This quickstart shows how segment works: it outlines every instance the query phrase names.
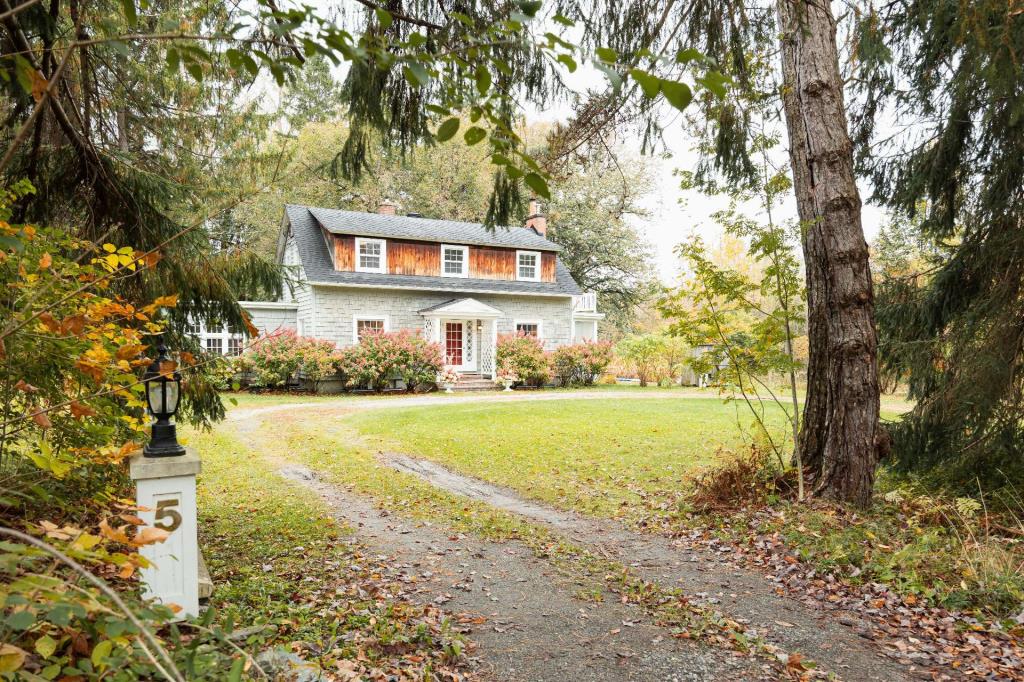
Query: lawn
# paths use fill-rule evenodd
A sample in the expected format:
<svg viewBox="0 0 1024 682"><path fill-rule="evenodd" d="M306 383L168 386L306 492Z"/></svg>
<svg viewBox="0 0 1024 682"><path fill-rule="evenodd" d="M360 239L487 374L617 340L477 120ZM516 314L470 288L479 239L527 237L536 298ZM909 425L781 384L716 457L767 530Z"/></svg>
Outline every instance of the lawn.
<svg viewBox="0 0 1024 682"><path fill-rule="evenodd" d="M598 516L616 516L628 509L656 505L659 499L671 499L697 473L721 460L721 451L741 447L752 421L744 405L724 405L716 399L678 398L632 400L606 399L453 405L365 411L345 420L376 447L427 457L467 474L514 488L525 495L564 508L571 508ZM781 410L768 408L774 432L784 433Z"/></svg>
<svg viewBox="0 0 1024 682"><path fill-rule="evenodd" d="M1020 551L978 531L976 520L958 518L952 501L933 498L880 471L880 492L902 490L863 515L819 504L799 505L770 497L737 501L730 510L728 501L717 513L696 514L689 498L695 475L733 459L751 440L752 422L744 404L681 396L677 398L605 399L442 405L356 412L331 425L303 424L308 443L317 441L317 433L355 429L364 445L430 459L462 473L506 486L551 506L677 531L694 528L715 529L723 538L747 543L747 533L784 536L796 554L822 570L859 573L859 580L885 582L903 593L927 597L953 608L975 608L988 613L1005 613L1019 600L1024 579L1019 567ZM768 408L773 435L785 433L785 423L779 408ZM318 463L340 469L340 461L329 455Z"/></svg>
<svg viewBox="0 0 1024 682"><path fill-rule="evenodd" d="M270 645L284 646L326 669L336 669L341 661L355 666L362 679L433 679L430 673L457 668L451 654L462 644L439 609L410 602L395 566L346 539L352 530L337 524L316 494L277 475L265 459L233 437L229 429L220 428L212 432L185 431L191 445L203 454L203 469L198 481L200 543L216 588L210 603L219 622L247 626L252 633L243 645L255 650Z"/></svg>

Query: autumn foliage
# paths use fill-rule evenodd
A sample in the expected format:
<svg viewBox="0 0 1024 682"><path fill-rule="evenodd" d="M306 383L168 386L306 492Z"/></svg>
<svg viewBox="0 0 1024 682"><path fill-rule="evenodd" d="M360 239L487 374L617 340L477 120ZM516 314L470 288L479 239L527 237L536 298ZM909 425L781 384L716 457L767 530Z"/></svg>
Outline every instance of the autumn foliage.
<svg viewBox="0 0 1024 682"><path fill-rule="evenodd" d="M0 426L0 616L0 673L16 673L19 679L140 679L153 677L154 661L168 657L158 665L168 671L175 667L163 644L150 634L173 615L169 607L142 605L134 595L136 570L147 565L137 548L166 539L166 531L143 525L132 505L124 461L144 438L147 425L140 373L147 364L153 336L161 332L160 309L176 305L176 296L166 296L141 306L122 295L134 277L143 276L157 261L156 255L113 244L93 244L58 230L9 223L12 203L33 188L21 182L0 198ZM199 669L220 655L212 648L200 657ZM98 576L122 595L119 605L114 590L94 581ZM174 657L189 654L181 648Z"/></svg>

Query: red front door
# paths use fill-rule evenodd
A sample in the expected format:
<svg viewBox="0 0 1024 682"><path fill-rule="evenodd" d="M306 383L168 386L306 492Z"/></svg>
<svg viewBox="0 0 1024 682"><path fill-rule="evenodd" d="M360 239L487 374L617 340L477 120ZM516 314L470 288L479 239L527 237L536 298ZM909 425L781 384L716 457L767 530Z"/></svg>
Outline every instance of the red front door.
<svg viewBox="0 0 1024 682"><path fill-rule="evenodd" d="M460 367L463 363L463 344L464 322L445 322L445 351L447 364L456 367Z"/></svg>

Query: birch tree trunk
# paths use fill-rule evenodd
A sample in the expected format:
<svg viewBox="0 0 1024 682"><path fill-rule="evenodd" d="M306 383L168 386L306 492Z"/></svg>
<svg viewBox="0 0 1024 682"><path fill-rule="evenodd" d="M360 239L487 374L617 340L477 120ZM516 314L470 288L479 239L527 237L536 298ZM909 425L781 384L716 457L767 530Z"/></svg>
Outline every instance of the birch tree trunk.
<svg viewBox="0 0 1024 682"><path fill-rule="evenodd" d="M817 495L860 505L869 504L878 457L879 395L872 285L868 262L868 250L861 223L861 202L854 178L851 141L849 137L830 0L776 0L782 35L783 101L788 130L790 158L799 215L803 228L803 248L806 265L810 352L807 395L799 447Z"/></svg>

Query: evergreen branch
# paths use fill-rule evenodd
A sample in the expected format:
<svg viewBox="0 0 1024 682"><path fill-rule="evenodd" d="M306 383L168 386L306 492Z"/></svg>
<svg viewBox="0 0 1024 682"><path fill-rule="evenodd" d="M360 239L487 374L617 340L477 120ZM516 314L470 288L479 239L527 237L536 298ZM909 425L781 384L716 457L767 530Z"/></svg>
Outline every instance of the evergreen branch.
<svg viewBox="0 0 1024 682"><path fill-rule="evenodd" d="M3 21L40 2L40 0L28 0L22 4L6 10L0 14L0 21Z"/></svg>
<svg viewBox="0 0 1024 682"><path fill-rule="evenodd" d="M383 11L389 13L393 19L406 23L436 30L442 30L443 26L426 20L417 18L403 13L377 4L369 0L355 0L360 4L374 11Z"/></svg>
<svg viewBox="0 0 1024 682"><path fill-rule="evenodd" d="M53 97L53 92L60 82L62 74L66 67L74 50L73 44L66 49L57 69L49 80L33 111L20 128L13 139L4 155L0 160L0 173L2 173L13 157L15 152L28 134L37 119L42 113ZM14 12L9 9L4 15L5 19L13 16ZM9 7L8 2L4 0L4 6Z"/></svg>

